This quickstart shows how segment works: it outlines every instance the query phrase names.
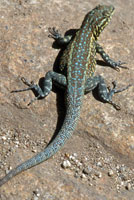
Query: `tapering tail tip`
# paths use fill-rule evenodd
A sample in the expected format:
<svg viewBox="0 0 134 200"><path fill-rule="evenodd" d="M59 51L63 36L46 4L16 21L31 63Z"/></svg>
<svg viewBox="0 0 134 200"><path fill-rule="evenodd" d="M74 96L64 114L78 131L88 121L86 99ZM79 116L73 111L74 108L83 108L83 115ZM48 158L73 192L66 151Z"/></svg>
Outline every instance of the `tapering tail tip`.
<svg viewBox="0 0 134 200"><path fill-rule="evenodd" d="M1 179L0 180L0 187L12 178L12 175L11 174L7 174L6 176Z"/></svg>
<svg viewBox="0 0 134 200"><path fill-rule="evenodd" d="M18 166L12 170L6 175L1 179L0 180L0 187L7 182L12 178L21 172L20 167L21 166ZM25 169L21 170L24 171L24 170Z"/></svg>

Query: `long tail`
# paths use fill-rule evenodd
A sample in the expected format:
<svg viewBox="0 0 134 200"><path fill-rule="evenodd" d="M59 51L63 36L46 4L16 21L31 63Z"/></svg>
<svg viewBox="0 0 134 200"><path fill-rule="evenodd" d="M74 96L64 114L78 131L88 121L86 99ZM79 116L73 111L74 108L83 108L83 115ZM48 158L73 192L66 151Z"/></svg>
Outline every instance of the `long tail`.
<svg viewBox="0 0 134 200"><path fill-rule="evenodd" d="M80 110L80 105L76 107L71 105L67 107L66 116L60 131L59 132L56 137L43 151L39 153L35 156L23 163L19 165L8 173L6 176L1 179L0 180L0 186L1 186L15 176L21 172L30 168L48 159L52 156L63 146L67 139L71 136L74 129L79 116Z"/></svg>

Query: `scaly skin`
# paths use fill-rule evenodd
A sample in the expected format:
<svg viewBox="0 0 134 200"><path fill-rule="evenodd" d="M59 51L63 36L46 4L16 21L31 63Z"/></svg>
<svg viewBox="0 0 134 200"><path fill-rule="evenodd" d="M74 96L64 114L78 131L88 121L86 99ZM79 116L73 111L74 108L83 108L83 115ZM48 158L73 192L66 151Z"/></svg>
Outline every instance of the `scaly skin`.
<svg viewBox="0 0 134 200"><path fill-rule="evenodd" d="M80 28L73 36L69 36L62 38L60 34L54 29L50 29L51 36L59 43L67 44L60 61L60 66L61 74L52 71L48 72L44 78L43 89L33 83L29 83L24 77L22 80L25 84L29 86L28 88L21 90L17 90L12 92L19 92L28 90L33 89L39 94L32 102L37 99L42 97L46 97L50 92L52 88L52 80L62 86L66 91L66 115L61 129L54 140L41 152L32 158L21 164L14 169L9 172L5 177L0 180L0 186L1 186L13 177L19 173L36 165L46 160L52 156L64 145L66 141L72 134L75 128L78 119L80 114L80 111L84 94L92 90L97 86L99 86L99 95L102 100L111 104L118 108L112 101L111 99L114 93L120 92L128 88L129 86L121 90L116 90L115 87L116 87L115 82L113 89L107 90L104 80L101 76L93 76L94 74L96 62L95 57L97 51L103 54L103 58L108 62L109 59L105 59L106 55L104 51L97 45L96 41L99 35L108 23L109 22L114 10L113 6L104 6L99 5L87 14L84 19ZM114 62L110 60L110 64L112 68L122 67L120 62Z"/></svg>

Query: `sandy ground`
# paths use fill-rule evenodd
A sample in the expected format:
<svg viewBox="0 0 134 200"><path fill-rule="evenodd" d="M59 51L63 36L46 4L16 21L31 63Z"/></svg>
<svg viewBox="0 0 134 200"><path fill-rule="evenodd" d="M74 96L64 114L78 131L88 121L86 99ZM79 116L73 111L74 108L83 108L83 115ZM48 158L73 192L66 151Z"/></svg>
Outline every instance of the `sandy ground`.
<svg viewBox="0 0 134 200"><path fill-rule="evenodd" d="M29 107L26 106L34 96L32 91L14 94L9 92L15 89L25 88L19 77L23 76L36 83L47 71L51 70L59 50L52 48L53 39L48 38L48 27L54 26L64 34L67 30L79 28L84 17L87 12L99 4L113 4L115 7L115 12L111 22L101 35L99 39L99 42L110 56L117 61L120 60L126 62L129 70L123 69L118 72L106 66L102 63L96 67L96 74L100 74L105 77L106 82L109 86L113 80L117 80L119 89L134 82L134 22L134 0L114 0L100 0L96 1L90 0L63 1L59 0L24 0L0 0L0 74L1 74L0 87L0 177L2 177L12 168L41 151L45 147L52 137L59 129L62 124L65 112L64 97L62 91L53 92L44 100L37 101ZM110 105L98 101L92 93L85 96L81 113L80 119L72 137L58 153L54 157L43 163L18 175L0 188L0 200L7 200L96 200L133 200L134 192L134 91L134 87L128 88L128 90L114 96L114 101L121 106L121 110L117 111ZM98 55L96 60L103 60Z"/></svg>

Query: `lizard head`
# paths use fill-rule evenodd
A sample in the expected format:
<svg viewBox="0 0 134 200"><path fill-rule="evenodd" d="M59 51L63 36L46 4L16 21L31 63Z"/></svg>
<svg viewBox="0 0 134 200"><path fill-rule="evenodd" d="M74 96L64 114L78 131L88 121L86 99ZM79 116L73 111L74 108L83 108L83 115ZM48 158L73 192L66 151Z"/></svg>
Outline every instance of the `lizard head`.
<svg viewBox="0 0 134 200"><path fill-rule="evenodd" d="M104 5L99 5L97 6L86 15L82 25L83 26L87 24L89 25L89 29L91 29L91 30L94 35L94 36L96 40L105 27L109 22L110 21L114 11L114 8L111 4L110 6Z"/></svg>

